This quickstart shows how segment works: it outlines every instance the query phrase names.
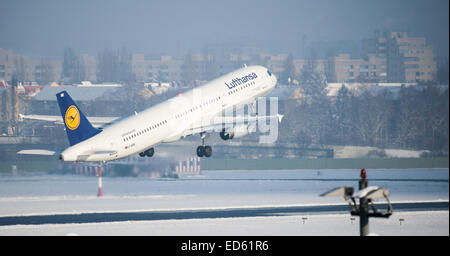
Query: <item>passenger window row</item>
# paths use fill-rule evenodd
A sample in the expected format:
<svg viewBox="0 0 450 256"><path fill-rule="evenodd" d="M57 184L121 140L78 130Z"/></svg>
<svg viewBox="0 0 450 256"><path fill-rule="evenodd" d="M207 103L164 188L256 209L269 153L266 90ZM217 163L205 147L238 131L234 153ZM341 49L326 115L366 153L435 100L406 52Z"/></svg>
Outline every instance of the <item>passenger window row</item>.
<svg viewBox="0 0 450 256"><path fill-rule="evenodd" d="M175 115L175 118L178 119L184 116L190 112L192 113L193 112L209 105L215 102L216 102L222 98L220 96L216 96L218 97L213 98L198 105L194 106L193 107Z"/></svg>
<svg viewBox="0 0 450 256"><path fill-rule="evenodd" d="M132 139L140 136L144 134L162 126L168 123L167 120L163 120L146 128L131 135L127 137L123 138L124 143L125 142Z"/></svg>

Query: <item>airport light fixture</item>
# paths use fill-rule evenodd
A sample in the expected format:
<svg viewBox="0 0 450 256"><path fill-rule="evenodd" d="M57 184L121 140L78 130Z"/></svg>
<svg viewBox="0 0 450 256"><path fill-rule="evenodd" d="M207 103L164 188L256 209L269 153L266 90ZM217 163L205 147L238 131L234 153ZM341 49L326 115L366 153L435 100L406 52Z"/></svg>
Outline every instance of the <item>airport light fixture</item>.
<svg viewBox="0 0 450 256"><path fill-rule="evenodd" d="M368 186L366 170L362 169L361 171L359 185L359 191L355 193L354 187L348 186L335 188L320 195L321 197L342 196L349 205L351 216L360 216L360 236L367 236L369 233L369 217L376 217L389 218L392 214L393 210L389 198L389 190L376 186ZM374 205L374 199L384 198L387 202L387 211L381 211ZM359 199L359 206L356 200ZM369 202L371 207L371 211L369 208Z"/></svg>

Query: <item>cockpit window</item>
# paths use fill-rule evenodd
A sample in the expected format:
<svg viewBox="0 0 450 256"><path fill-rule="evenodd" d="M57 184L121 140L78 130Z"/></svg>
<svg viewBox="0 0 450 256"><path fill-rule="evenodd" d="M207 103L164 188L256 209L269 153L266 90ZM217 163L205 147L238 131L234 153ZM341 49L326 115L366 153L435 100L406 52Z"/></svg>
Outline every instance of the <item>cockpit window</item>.
<svg viewBox="0 0 450 256"><path fill-rule="evenodd" d="M272 76L271 72L268 70L267 69L267 73L270 75L268 76Z"/></svg>

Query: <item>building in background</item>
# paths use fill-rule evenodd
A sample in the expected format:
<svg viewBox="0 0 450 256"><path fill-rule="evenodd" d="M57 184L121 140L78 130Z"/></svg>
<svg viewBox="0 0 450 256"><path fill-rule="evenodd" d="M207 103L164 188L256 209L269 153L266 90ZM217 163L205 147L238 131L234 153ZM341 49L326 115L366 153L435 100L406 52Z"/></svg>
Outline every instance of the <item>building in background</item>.
<svg viewBox="0 0 450 256"><path fill-rule="evenodd" d="M320 44L310 45L309 55L301 59L294 59L290 54L275 54L265 53L256 46L220 45L206 47L203 54L189 53L180 59L175 59L171 56L162 56L158 59L146 59L144 54L130 54L130 71L137 83L169 83L173 85L195 86L220 76L245 65L262 65L267 67L275 74L281 78L280 82L293 81L300 75L306 63L313 64L315 72L326 74L327 82L409 83L437 81L437 66L432 47L427 45L425 37L411 37L405 32L393 32L376 30L373 37L361 41L360 47L356 47L355 41L332 41ZM53 60L32 60L26 56L16 54L0 48L0 80L11 81L13 74L17 75L19 81L28 82L36 82L40 85L45 85L63 80L61 76L63 72L62 62ZM94 57L84 54L73 54L76 61L73 81L97 81L99 77L99 61ZM116 75L99 81L119 82ZM113 73L121 71L125 68L119 65Z"/></svg>
<svg viewBox="0 0 450 256"><path fill-rule="evenodd" d="M163 56L159 59L155 60L156 59L145 59L144 54L133 54L131 61L131 67L132 71L136 76L136 82L168 82L177 81L181 80L181 77L183 61L174 59L170 56Z"/></svg>
<svg viewBox="0 0 450 256"><path fill-rule="evenodd" d="M47 85L55 81L59 81L61 76L62 68L61 61L39 60L32 60L30 61L31 69L31 77L29 81L36 81L38 84L43 85Z"/></svg>
<svg viewBox="0 0 450 256"><path fill-rule="evenodd" d="M409 37L406 32L393 32L389 35L392 41L393 39L398 47L399 54L403 57L403 64L405 77L404 78L405 82L427 81L431 81L436 79L437 68L433 52L432 47L426 44L426 39L422 37Z"/></svg>
<svg viewBox="0 0 450 256"><path fill-rule="evenodd" d="M341 54L337 56L329 58L331 63L332 70L331 71L334 75L334 79L328 79L332 82L387 82L387 72L386 59L382 57L378 56L374 54L369 54L366 59L351 59L349 54Z"/></svg>
<svg viewBox="0 0 450 256"><path fill-rule="evenodd" d="M42 59L40 60L33 60L26 56L20 55L0 48L0 80L11 81L14 75L16 75L18 80L22 82L37 82L41 85L45 85L50 83L54 81L59 81L62 69L61 61L49 60Z"/></svg>
<svg viewBox="0 0 450 256"><path fill-rule="evenodd" d="M426 44L426 39L423 37L409 37L408 32L393 32L385 31L382 33L376 30L373 38L362 40L362 48L363 56L375 56L380 60L384 60L386 64L386 77L387 82L407 82L407 83L423 81L423 82L436 81L437 67L432 47Z"/></svg>
<svg viewBox="0 0 450 256"><path fill-rule="evenodd" d="M8 51L0 48L0 80L11 81L14 69L15 69L15 65L14 61L16 57L11 51Z"/></svg>

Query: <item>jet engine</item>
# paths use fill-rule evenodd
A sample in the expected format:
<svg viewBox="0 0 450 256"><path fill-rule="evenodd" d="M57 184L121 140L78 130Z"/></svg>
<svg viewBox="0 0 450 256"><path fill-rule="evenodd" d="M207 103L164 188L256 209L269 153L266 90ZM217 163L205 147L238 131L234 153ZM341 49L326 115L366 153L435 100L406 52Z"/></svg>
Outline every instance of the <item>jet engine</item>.
<svg viewBox="0 0 450 256"><path fill-rule="evenodd" d="M249 125L241 125L234 127L231 131L227 132L224 128L221 133L220 131L220 137L224 140L229 140L235 138L239 138L249 134Z"/></svg>

